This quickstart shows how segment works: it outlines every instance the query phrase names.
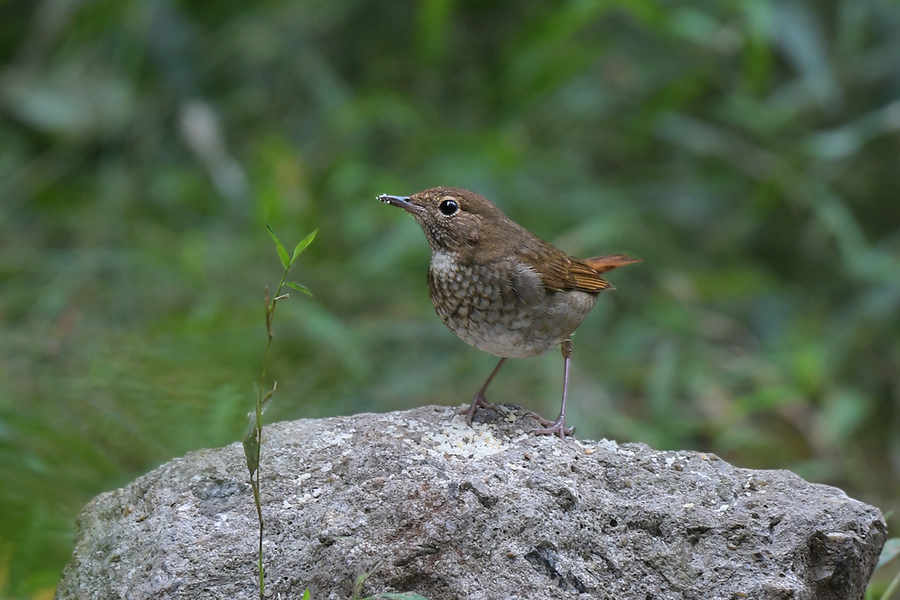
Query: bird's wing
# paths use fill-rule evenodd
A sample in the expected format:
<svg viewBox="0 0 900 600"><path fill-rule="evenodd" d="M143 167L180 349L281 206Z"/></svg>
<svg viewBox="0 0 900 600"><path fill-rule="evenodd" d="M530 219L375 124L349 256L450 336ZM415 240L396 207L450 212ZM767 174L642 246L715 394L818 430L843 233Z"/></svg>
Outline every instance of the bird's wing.
<svg viewBox="0 0 900 600"><path fill-rule="evenodd" d="M545 254L537 267L539 258L534 257L531 262L540 277L545 288L552 291L575 290L590 293L597 293L609 287L609 283L601 277L599 272L584 262L573 258L561 252L554 252L549 257Z"/></svg>
<svg viewBox="0 0 900 600"><path fill-rule="evenodd" d="M597 293L612 286L600 275L618 267L636 263L641 261L623 254L607 255L581 260L573 258L562 252L543 253L544 260L540 262L541 268L535 266L535 270L540 274L542 282L546 289L555 291L574 290L590 293ZM533 265L537 264L539 254L530 258Z"/></svg>

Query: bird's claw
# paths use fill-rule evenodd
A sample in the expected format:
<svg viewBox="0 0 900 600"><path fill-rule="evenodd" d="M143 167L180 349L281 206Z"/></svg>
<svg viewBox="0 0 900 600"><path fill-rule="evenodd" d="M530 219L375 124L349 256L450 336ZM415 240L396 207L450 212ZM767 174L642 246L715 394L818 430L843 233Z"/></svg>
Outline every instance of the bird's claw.
<svg viewBox="0 0 900 600"><path fill-rule="evenodd" d="M562 414L554 421L548 420L533 412L529 412L529 415L536 419L540 423L545 426L531 431L531 435L558 435L563 441L568 436L574 436L575 427L565 428L565 418Z"/></svg>
<svg viewBox="0 0 900 600"><path fill-rule="evenodd" d="M496 405L487 401L482 393L477 393L473 400L473 401L469 407L460 409L457 414L466 415L465 419L467 426L472 426L473 419L478 408L493 409L497 409Z"/></svg>

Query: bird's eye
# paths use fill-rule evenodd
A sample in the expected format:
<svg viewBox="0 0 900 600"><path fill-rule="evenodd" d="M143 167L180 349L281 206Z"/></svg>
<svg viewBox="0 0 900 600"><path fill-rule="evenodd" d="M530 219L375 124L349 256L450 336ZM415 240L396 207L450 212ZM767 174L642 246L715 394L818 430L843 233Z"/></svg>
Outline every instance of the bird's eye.
<svg viewBox="0 0 900 600"><path fill-rule="evenodd" d="M441 202L439 206L439 209L442 214L446 216L451 216L455 214L459 211L459 206L457 202L453 200L448 199Z"/></svg>

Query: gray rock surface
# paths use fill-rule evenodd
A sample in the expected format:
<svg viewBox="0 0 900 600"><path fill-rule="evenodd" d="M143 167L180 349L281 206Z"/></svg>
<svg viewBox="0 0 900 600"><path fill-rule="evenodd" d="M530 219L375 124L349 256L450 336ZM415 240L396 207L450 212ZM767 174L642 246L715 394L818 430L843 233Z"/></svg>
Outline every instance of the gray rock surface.
<svg viewBox="0 0 900 600"><path fill-rule="evenodd" d="M350 599L355 577L369 571L363 594L412 591L431 599L591 598L617 600L860 599L885 539L885 524L879 511L827 486L810 484L787 471L759 471L736 468L713 456L694 452L657 452L643 445L561 440L524 434L536 424L517 407L478 413L496 419L469 428L449 408L427 407L405 412L279 423L265 427L262 466L268 598L300 598L307 587L313 600ZM179 598L250 599L258 597L256 582L257 521L241 447L237 445L191 453L89 503L77 522L77 546L58 586L57 598Z"/></svg>

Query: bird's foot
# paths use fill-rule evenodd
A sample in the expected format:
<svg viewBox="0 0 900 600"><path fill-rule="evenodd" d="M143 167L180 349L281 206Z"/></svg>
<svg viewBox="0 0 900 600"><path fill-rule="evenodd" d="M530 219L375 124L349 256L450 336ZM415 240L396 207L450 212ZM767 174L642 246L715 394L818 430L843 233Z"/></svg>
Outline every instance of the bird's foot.
<svg viewBox="0 0 900 600"><path fill-rule="evenodd" d="M564 440L568 436L574 436L575 427L565 428L565 415L561 414L555 421L548 420L533 412L528 413L544 426L531 431L532 435L557 435Z"/></svg>
<svg viewBox="0 0 900 600"><path fill-rule="evenodd" d="M478 408L492 409L496 409L498 405L488 402L480 391L474 398L473 401L469 407L460 409L457 414L466 415L465 420L467 425L471 426L473 421L474 416Z"/></svg>

